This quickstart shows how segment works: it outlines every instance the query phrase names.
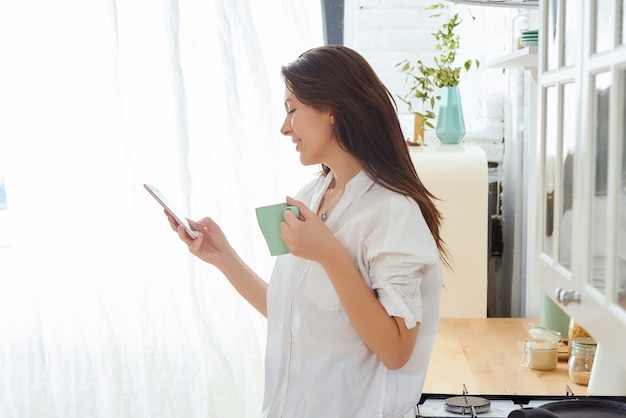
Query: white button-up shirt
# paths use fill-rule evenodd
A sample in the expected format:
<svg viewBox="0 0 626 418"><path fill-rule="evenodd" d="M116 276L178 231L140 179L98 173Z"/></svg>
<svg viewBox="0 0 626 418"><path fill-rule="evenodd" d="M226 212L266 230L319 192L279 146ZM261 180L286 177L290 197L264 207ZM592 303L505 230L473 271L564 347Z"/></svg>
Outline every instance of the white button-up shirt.
<svg viewBox="0 0 626 418"><path fill-rule="evenodd" d="M363 170L347 184L343 196L325 223L348 250L361 274L390 316L402 317L409 328L421 323L413 355L405 366L397 370L389 370L365 344L353 327L325 271L319 263L286 254L277 258L268 288L267 303L268 330L266 356L266 378L263 417L312 418L401 417L419 401L439 321L439 302L442 283L442 272L437 247L416 201L375 184ZM328 176L313 180L296 197L316 212L333 175L331 171Z"/></svg>

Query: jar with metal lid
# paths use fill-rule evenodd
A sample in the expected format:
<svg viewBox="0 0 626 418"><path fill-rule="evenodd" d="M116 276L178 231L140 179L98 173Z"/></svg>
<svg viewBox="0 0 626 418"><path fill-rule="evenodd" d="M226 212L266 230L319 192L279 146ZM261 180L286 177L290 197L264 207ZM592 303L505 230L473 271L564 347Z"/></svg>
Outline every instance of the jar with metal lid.
<svg viewBox="0 0 626 418"><path fill-rule="evenodd" d="M587 386L588 384L591 373L597 347L597 341L594 339L589 337L583 338L578 338L570 341L569 344L571 351L570 357L568 362L569 376L573 383Z"/></svg>

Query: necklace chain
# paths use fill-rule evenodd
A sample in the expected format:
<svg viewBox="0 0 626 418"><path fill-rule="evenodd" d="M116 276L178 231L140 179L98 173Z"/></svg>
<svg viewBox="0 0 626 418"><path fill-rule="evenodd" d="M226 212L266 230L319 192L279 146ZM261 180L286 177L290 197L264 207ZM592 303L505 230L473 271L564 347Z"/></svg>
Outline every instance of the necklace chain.
<svg viewBox="0 0 626 418"><path fill-rule="evenodd" d="M320 216L322 222L326 222L328 218L328 213L330 209L331 203L331 194L333 190L334 192L334 178L321 201L327 203L325 208L322 212Z"/></svg>

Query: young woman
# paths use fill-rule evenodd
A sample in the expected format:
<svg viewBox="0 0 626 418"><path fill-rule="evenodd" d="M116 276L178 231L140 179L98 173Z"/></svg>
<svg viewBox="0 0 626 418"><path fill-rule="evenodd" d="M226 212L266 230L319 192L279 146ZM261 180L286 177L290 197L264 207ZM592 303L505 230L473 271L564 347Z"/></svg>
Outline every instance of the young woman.
<svg viewBox="0 0 626 418"><path fill-rule="evenodd" d="M340 46L325 46L309 50L281 70L286 87L285 101L286 117L280 132L292 139L303 165L321 164L323 173L286 202L300 209L299 219L291 211L285 211L280 233L291 253L277 258L269 284L254 273L238 256L217 224L208 217L192 224L201 234L194 241L170 217L170 223L193 254L220 269L240 294L268 319L265 396L263 417L341 417L401 417L412 409L420 397L439 320L439 301L442 282L441 260L447 259L440 232L441 217L433 202L434 198L421 183L412 164L399 124L393 99L364 58L353 50Z"/></svg>

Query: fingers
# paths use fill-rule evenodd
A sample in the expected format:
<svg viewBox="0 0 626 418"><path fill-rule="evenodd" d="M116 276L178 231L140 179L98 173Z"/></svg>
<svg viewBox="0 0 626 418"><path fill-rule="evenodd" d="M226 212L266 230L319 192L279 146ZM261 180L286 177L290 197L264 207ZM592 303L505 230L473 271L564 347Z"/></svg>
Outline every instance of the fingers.
<svg viewBox="0 0 626 418"><path fill-rule="evenodd" d="M195 239L189 236L185 228L180 224L177 229L178 235L181 240L189 247L189 251L194 255L199 255L201 251L201 248L204 236L201 232L198 231L198 235Z"/></svg>
<svg viewBox="0 0 626 418"><path fill-rule="evenodd" d="M167 216L171 229L175 232L177 232L181 240L185 242L189 246L189 242L194 240L194 238L189 235L184 227L178 223L179 222L166 212L165 212ZM191 228L195 229L194 227Z"/></svg>
<svg viewBox="0 0 626 418"><path fill-rule="evenodd" d="M196 256L200 256L200 255L202 251L202 247L203 239L204 237L202 233L199 233L197 238L193 239L192 240L190 245L189 246L189 252Z"/></svg>
<svg viewBox="0 0 626 418"><path fill-rule="evenodd" d="M198 238L195 239L189 235L184 226L180 225L178 225L176 230L179 236L179 238L189 246Z"/></svg>
<svg viewBox="0 0 626 418"><path fill-rule="evenodd" d="M172 230L176 232L178 229L178 223L165 209L164 212L167 218L169 223Z"/></svg>
<svg viewBox="0 0 626 418"><path fill-rule="evenodd" d="M286 199L286 203L289 205L298 207L301 216L297 219L304 220L309 219L315 215L304 203L291 197L287 196ZM283 216L287 221L287 216L290 216L289 214L283 214ZM296 219L295 214L292 213L291 216L294 217L289 219ZM287 211L290 212L292 211Z"/></svg>
<svg viewBox="0 0 626 418"><path fill-rule="evenodd" d="M285 222L289 224L289 223L294 222L298 219L302 219L295 216L297 215L291 210L287 209L283 211L283 218Z"/></svg>

